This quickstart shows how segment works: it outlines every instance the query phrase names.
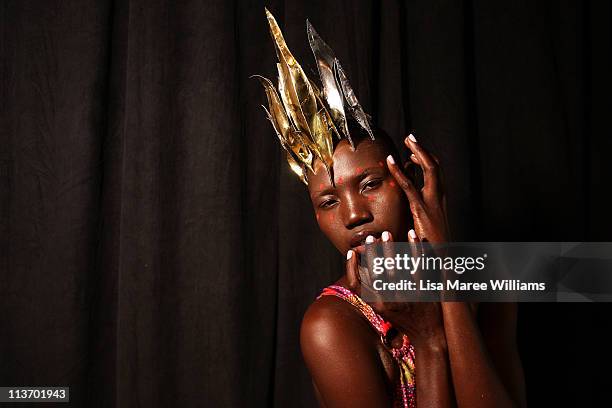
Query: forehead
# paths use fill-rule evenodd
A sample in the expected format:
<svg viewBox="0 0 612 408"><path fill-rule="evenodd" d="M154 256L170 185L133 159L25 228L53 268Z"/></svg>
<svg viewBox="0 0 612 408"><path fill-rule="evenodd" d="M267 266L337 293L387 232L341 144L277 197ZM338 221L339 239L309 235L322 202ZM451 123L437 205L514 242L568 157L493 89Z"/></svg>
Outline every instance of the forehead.
<svg viewBox="0 0 612 408"><path fill-rule="evenodd" d="M390 154L383 143L374 141L368 138L364 138L359 142L354 151L346 140L341 140L336 147L333 154L333 174L335 182L357 175L367 168L379 166L384 168L386 156ZM331 184L323 163L316 159L313 166L316 174L308 173L309 184L309 188L314 188L322 184L326 186Z"/></svg>

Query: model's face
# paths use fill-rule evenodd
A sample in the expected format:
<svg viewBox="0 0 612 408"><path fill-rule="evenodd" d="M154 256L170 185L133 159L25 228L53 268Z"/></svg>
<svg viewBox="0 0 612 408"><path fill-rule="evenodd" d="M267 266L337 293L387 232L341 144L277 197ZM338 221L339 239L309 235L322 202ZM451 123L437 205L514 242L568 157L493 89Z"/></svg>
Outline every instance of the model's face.
<svg viewBox="0 0 612 408"><path fill-rule="evenodd" d="M385 159L389 153L383 143L378 143L365 138L357 146L354 152L346 140L342 140L335 149L333 156L333 171L335 188L331 183L322 162L316 160L314 164L315 174L309 173L309 192L319 226L323 232L340 252L345 253L352 248L361 250L367 236L372 235L379 239L383 231L390 231L395 241L405 241L411 219L407 199L388 170Z"/></svg>

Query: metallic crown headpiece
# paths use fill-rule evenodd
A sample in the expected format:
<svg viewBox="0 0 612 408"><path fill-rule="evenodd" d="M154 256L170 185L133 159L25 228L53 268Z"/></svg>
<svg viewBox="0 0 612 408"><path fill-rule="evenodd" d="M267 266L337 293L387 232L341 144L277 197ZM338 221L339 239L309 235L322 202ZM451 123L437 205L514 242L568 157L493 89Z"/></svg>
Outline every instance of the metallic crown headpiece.
<svg viewBox="0 0 612 408"><path fill-rule="evenodd" d="M260 75L255 75L264 86L268 102L268 109L264 106L268 118L272 124L280 142L287 155L287 160L291 168L307 186L307 168L314 173L313 160L317 157L324 165L332 183L334 178L331 173L333 149L332 132L339 139L346 138L354 150L355 146L348 129L346 110L353 118L369 135L371 139L375 139L369 123L368 116L362 109L342 67L331 48L321 39L307 19L307 27L308 39L316 60L323 91L318 88L307 76L288 48L275 18L266 8L266 13L278 60L278 92L270 80Z"/></svg>

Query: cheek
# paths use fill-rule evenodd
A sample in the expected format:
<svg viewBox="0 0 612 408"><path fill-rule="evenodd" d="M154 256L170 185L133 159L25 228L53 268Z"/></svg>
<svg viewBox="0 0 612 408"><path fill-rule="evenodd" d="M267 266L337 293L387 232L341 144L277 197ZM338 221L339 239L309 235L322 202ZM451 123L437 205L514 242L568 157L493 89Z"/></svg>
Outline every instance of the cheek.
<svg viewBox="0 0 612 408"><path fill-rule="evenodd" d="M343 252L346 239L343 234L345 228L339 215L332 211L322 211L316 214L320 230L337 249Z"/></svg>
<svg viewBox="0 0 612 408"><path fill-rule="evenodd" d="M337 221L337 216L334 211L316 211L316 214L315 214L317 222L321 230L327 235L328 231L332 231L335 229Z"/></svg>
<svg viewBox="0 0 612 408"><path fill-rule="evenodd" d="M407 225L410 209L407 201L403 192L397 187L395 182L391 181L379 194L373 195L367 198L373 203L372 208L377 224L385 227L391 230L394 234L403 232Z"/></svg>

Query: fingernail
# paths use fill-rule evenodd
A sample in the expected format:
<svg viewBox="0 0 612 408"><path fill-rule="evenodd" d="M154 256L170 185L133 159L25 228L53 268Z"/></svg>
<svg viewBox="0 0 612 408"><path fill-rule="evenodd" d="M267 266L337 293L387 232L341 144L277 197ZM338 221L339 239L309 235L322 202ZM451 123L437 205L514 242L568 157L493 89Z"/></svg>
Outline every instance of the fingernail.
<svg viewBox="0 0 612 408"><path fill-rule="evenodd" d="M408 140L409 138L412 142L416 143L417 141L414 135L411 133L410 135L409 133Z"/></svg>
<svg viewBox="0 0 612 408"><path fill-rule="evenodd" d="M395 164L395 162L392 156L393 155L389 155L388 157L387 155L387 159L388 163L393 164Z"/></svg>
<svg viewBox="0 0 612 408"><path fill-rule="evenodd" d="M417 236L414 230L415 229L410 229L408 233L409 237L412 239L416 239Z"/></svg>
<svg viewBox="0 0 612 408"><path fill-rule="evenodd" d="M347 252L346 259L349 260L351 259L353 255L353 251L351 250L350 250Z"/></svg>
<svg viewBox="0 0 612 408"><path fill-rule="evenodd" d="M385 242L389 241L390 237L390 235L388 231L384 231L382 234L382 238L383 242Z"/></svg>
<svg viewBox="0 0 612 408"><path fill-rule="evenodd" d="M368 235L366 239L366 243L373 243L374 241L374 237L372 235Z"/></svg>
<svg viewBox="0 0 612 408"><path fill-rule="evenodd" d="M417 157L415 156L417 155L411 154L411 158L414 160L417 160L418 161Z"/></svg>

